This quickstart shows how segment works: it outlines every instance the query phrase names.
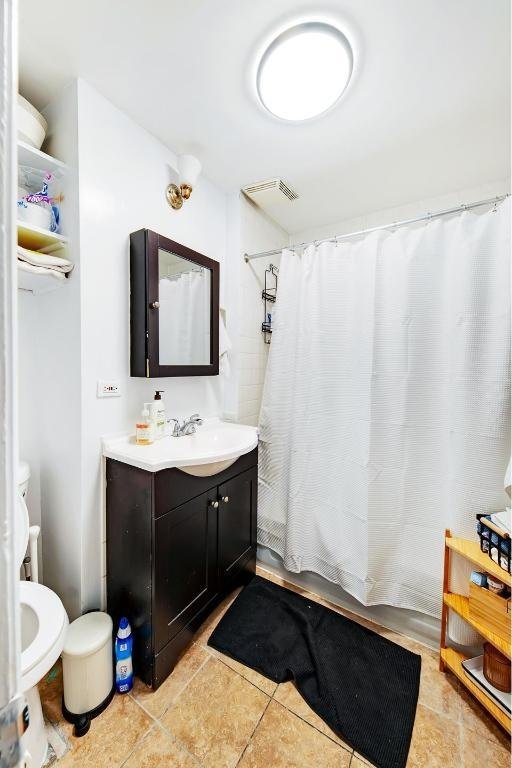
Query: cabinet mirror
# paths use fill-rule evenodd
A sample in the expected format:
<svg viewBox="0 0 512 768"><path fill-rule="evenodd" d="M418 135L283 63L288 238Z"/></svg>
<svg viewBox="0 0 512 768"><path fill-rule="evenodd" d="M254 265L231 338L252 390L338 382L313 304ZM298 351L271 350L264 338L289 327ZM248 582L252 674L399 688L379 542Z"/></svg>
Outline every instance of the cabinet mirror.
<svg viewBox="0 0 512 768"><path fill-rule="evenodd" d="M131 375L151 377L210 375L218 375L219 269L218 262L150 230L141 230L131 234Z"/></svg>

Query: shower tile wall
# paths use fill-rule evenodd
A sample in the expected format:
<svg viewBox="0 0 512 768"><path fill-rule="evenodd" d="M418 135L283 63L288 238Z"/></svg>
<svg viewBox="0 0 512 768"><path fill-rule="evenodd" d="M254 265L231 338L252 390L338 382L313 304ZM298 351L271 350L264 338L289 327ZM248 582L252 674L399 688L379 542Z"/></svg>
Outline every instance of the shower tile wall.
<svg viewBox="0 0 512 768"><path fill-rule="evenodd" d="M241 267L240 294L239 298L241 310L240 315L238 364L238 418L240 422L257 426L269 348L264 342L261 327L264 309L261 295L264 285L264 272L270 263L279 264L279 256L255 260L247 264L243 263ZM242 252L255 252L287 246L290 235L252 203L242 196L241 203L241 240Z"/></svg>

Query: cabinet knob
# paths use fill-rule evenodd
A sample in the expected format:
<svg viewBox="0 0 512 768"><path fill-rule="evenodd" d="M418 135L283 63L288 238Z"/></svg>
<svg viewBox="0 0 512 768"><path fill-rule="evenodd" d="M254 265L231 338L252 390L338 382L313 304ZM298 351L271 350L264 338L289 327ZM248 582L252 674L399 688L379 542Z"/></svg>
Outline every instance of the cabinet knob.
<svg viewBox="0 0 512 768"><path fill-rule="evenodd" d="M221 498L222 502L227 503L229 503L229 496L224 496Z"/></svg>
<svg viewBox="0 0 512 768"><path fill-rule="evenodd" d="M153 309L158 309L160 306L160 302L158 301L154 301L150 303L150 307Z"/></svg>
<svg viewBox="0 0 512 768"><path fill-rule="evenodd" d="M211 501L210 504L210 506L214 508L218 508L219 504L219 502L217 501Z"/></svg>

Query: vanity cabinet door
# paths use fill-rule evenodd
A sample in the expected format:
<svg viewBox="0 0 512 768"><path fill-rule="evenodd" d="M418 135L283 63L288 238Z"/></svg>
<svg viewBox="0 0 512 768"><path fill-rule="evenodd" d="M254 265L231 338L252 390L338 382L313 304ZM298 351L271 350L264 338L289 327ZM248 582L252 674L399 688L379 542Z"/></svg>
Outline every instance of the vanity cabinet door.
<svg viewBox="0 0 512 768"><path fill-rule="evenodd" d="M233 578L243 567L255 552L256 544L257 475L257 467L253 467L219 487L218 530L218 553L219 573L221 584Z"/></svg>
<svg viewBox="0 0 512 768"><path fill-rule="evenodd" d="M217 501L215 491L203 494L161 516L154 521L154 539L155 567L154 586L155 591L154 612L155 648L157 652L185 626L217 593L216 547L217 543L217 508L212 504Z"/></svg>

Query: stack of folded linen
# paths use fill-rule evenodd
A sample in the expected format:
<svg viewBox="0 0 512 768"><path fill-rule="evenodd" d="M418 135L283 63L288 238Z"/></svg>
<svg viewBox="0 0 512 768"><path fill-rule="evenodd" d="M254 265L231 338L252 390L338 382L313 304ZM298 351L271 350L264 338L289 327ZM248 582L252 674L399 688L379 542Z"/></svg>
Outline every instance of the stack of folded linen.
<svg viewBox="0 0 512 768"><path fill-rule="evenodd" d="M489 515L490 520L494 523L494 525L502 531L509 536L512 536L512 522L511 509L507 507L504 511L493 513Z"/></svg>
<svg viewBox="0 0 512 768"><path fill-rule="evenodd" d="M53 253L45 253L24 248L18 245L17 249L18 267L24 271L37 274L44 274L62 280L72 271L74 264L66 259Z"/></svg>

